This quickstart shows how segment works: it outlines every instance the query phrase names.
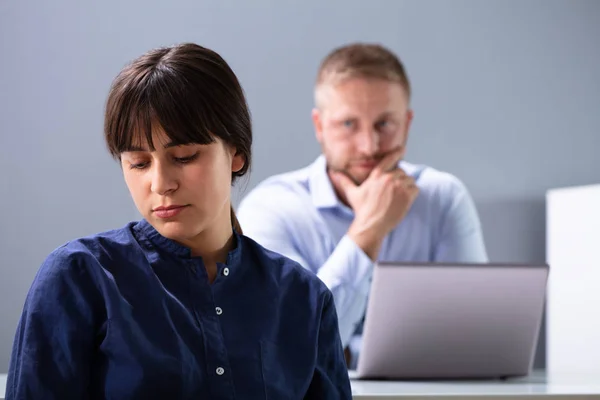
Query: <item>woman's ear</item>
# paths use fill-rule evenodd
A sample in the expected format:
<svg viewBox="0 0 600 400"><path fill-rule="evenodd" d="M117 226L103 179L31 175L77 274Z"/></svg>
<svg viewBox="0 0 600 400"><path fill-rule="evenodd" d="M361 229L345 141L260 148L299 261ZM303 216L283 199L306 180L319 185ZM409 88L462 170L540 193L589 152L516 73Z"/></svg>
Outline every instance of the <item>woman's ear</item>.
<svg viewBox="0 0 600 400"><path fill-rule="evenodd" d="M245 163L245 159L244 155L240 152L234 150L234 153L232 157L232 162L231 166L232 170L234 173L238 172L243 168Z"/></svg>

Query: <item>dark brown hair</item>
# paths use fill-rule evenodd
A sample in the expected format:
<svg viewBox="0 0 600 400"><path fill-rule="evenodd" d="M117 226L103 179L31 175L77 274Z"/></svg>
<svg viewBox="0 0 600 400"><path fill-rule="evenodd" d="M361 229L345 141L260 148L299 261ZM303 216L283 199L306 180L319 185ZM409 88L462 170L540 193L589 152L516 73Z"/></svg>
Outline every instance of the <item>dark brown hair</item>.
<svg viewBox="0 0 600 400"><path fill-rule="evenodd" d="M336 83L340 81L351 77L372 78L382 79L394 82L400 83L410 98L411 91L410 83L403 65L397 56L388 49L379 44L363 43L352 43L335 49L327 55L321 63L317 76L317 87L324 83Z"/></svg>
<svg viewBox="0 0 600 400"><path fill-rule="evenodd" d="M252 138L251 117L242 87L233 71L221 56L209 49L190 42L178 45L154 49L139 57L126 66L115 79L111 87L106 105L104 128L105 139L109 151L114 158L119 159L121 153L139 146L144 139L153 151L152 132L153 125L159 125L173 143L182 145L191 143L204 144L214 143L216 136L243 155L245 161L242 170L232 173L232 180L245 174L250 169ZM241 228L232 207L231 214L234 229L241 233Z"/></svg>

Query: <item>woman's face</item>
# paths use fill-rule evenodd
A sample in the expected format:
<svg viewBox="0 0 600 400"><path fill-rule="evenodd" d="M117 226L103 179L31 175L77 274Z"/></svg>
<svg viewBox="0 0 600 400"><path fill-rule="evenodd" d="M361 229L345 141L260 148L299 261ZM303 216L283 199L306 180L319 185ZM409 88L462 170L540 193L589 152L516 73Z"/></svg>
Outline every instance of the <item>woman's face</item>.
<svg viewBox="0 0 600 400"><path fill-rule="evenodd" d="M203 233L222 229L226 223L231 230L230 217L230 200L232 172L239 171L244 165L244 156L237 154L235 150L216 137L216 142L206 145L194 144L175 146L161 128L153 133L153 152L148 145L132 149L121 154L121 162L125 181L140 213L161 235L184 244L190 242Z"/></svg>

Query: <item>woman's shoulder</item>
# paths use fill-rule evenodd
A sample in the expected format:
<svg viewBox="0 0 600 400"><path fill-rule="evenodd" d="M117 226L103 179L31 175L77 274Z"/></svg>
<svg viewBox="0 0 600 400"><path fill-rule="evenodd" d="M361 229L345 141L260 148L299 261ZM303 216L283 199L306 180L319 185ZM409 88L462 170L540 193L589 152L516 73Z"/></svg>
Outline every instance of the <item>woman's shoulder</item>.
<svg viewBox="0 0 600 400"><path fill-rule="evenodd" d="M75 273L82 268L88 267L92 264L102 264L109 260L113 259L121 254L126 254L129 247L134 244L134 239L131 233L132 222L120 228L105 231L80 237L66 242L51 251L42 264L39 274L56 274Z"/></svg>
<svg viewBox="0 0 600 400"><path fill-rule="evenodd" d="M130 230L132 224L130 223L123 227L77 238L66 242L52 250L42 262L35 275L26 297L22 318L33 318L40 324L52 323L60 317L65 324L92 324L106 319L106 308L107 284L111 280L110 264L118 264L123 257L131 252L131 246L135 241Z"/></svg>

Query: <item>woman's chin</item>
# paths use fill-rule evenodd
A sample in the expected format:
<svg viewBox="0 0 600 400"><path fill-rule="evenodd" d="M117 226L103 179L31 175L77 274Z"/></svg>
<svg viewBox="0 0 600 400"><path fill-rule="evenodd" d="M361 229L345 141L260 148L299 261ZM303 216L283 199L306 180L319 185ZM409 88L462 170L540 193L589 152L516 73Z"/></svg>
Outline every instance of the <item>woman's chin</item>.
<svg viewBox="0 0 600 400"><path fill-rule="evenodd" d="M169 239L177 241L185 241L190 238L195 236L193 227L187 223L182 221L164 221L160 220L153 223L154 228L163 236Z"/></svg>

